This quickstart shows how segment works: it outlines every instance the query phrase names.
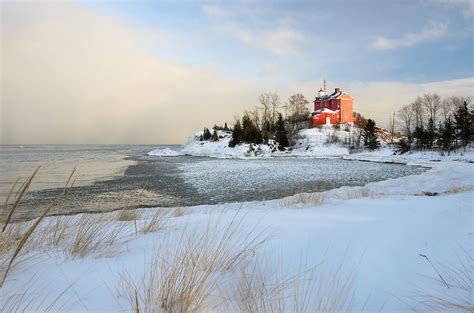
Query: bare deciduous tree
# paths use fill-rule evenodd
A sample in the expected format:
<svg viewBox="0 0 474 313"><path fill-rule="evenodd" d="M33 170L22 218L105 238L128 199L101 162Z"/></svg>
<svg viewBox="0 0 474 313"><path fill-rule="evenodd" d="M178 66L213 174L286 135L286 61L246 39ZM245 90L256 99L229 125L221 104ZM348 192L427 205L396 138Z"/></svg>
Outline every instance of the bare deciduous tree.
<svg viewBox="0 0 474 313"><path fill-rule="evenodd" d="M305 116L309 114L309 111L308 106L309 102L302 94L298 93L291 96L289 98L287 102L289 117L292 118L299 118Z"/></svg>
<svg viewBox="0 0 474 313"><path fill-rule="evenodd" d="M259 96L260 107L262 114L261 123L262 128L264 128L266 124L270 121L271 105L271 94L269 93L264 93Z"/></svg>
<svg viewBox="0 0 474 313"><path fill-rule="evenodd" d="M411 134L414 117L414 111L412 107L412 105L405 105L399 110L397 114L402 128L405 134L408 138L410 141L411 139Z"/></svg>
<svg viewBox="0 0 474 313"><path fill-rule="evenodd" d="M277 116L279 112L278 113L278 109L281 107L281 103L279 95L275 92L274 93L270 93L271 114L271 123L272 127L275 125Z"/></svg>
<svg viewBox="0 0 474 313"><path fill-rule="evenodd" d="M454 96L448 98L443 100L441 104L441 113L446 121L447 117L451 117L455 110L461 106L464 102L466 99L462 97Z"/></svg>
<svg viewBox="0 0 474 313"><path fill-rule="evenodd" d="M423 128L424 126L424 118L425 112L422 98L419 95L415 100L415 101L410 104L411 109L413 113L414 117L415 128Z"/></svg>
<svg viewBox="0 0 474 313"><path fill-rule="evenodd" d="M431 94L427 94L423 95L422 101L424 108L425 112L427 113L428 117L432 122L434 124L438 123L437 122L437 115L441 108L441 99L439 95L435 93Z"/></svg>

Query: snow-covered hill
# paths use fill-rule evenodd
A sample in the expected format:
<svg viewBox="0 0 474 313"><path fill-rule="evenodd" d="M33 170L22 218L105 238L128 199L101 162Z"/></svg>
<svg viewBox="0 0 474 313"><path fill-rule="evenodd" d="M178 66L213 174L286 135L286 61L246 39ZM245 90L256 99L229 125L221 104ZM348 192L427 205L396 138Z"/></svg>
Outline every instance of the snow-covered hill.
<svg viewBox="0 0 474 313"><path fill-rule="evenodd" d="M350 126L338 128L330 125L326 125L319 128L304 129L299 132L297 141L290 153L293 156L301 156L332 157L348 155L349 151L350 143L357 139L359 132L358 128Z"/></svg>
<svg viewBox="0 0 474 313"><path fill-rule="evenodd" d="M188 155L197 156L204 156L220 158L236 158L259 157L270 157L274 155L284 155L285 153L278 150L278 143L270 139L268 144L239 144L232 148L228 146L233 135L231 131L226 131L218 130L217 133L220 141L199 141L203 132L198 132L192 135L182 147L180 151ZM214 129L210 129L211 133L213 133Z"/></svg>
<svg viewBox="0 0 474 313"><path fill-rule="evenodd" d="M180 149L176 151L169 149L155 149L147 154L157 156L173 156L182 155L201 156L221 158L244 158L267 157L292 156L319 157L338 157L350 154L348 148L351 142L357 138L359 130L355 127L342 127L324 126L320 128L302 129L297 136L297 141L295 145L283 151L278 150L278 144L273 140L269 140L268 144L241 144L234 147L229 147L229 143L232 137L232 131L217 130L219 141L201 140L204 131L194 133ZM213 128L209 132L214 133Z"/></svg>

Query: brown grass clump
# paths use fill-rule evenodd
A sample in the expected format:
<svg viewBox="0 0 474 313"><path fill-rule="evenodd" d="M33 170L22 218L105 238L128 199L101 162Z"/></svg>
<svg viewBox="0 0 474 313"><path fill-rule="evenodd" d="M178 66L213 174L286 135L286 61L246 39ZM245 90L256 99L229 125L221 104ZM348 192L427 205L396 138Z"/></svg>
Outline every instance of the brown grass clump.
<svg viewBox="0 0 474 313"><path fill-rule="evenodd" d="M75 169L73 169L65 185L63 192L54 200L50 204L40 216L41 217L37 218L20 239L17 246L12 255L10 260L7 265L2 278L0 282L0 288L2 287L13 264L15 260L36 228L51 210L59 201L63 197L64 197L68 189L71 180L75 172ZM27 181L26 180L25 186L22 190L15 203L19 203L20 202L25 190L29 187L34 176L40 168L38 167L37 169ZM7 226L10 219L8 217L4 224L3 231L5 230ZM14 206L11 211L9 216L10 218L16 206Z"/></svg>
<svg viewBox="0 0 474 313"><path fill-rule="evenodd" d="M14 223L9 225L4 232L0 233L0 273L6 273L8 265L12 257L14 252L18 245L23 234L31 223ZM20 264L27 263L30 257L26 257L26 252L32 251L35 243L30 240L24 245L22 254L16 257L15 263L15 267Z"/></svg>
<svg viewBox="0 0 474 313"><path fill-rule="evenodd" d="M139 228L140 226L139 232L144 234L154 232L156 232L163 228L167 222L169 216L168 212L163 209L157 209L157 211L150 217L152 218L149 217L141 222Z"/></svg>
<svg viewBox="0 0 474 313"><path fill-rule="evenodd" d="M48 250L52 248L62 246L68 240L74 217L57 215L57 216L48 218L48 220L44 222L42 229L37 233L37 237L41 237L44 244L44 248Z"/></svg>
<svg viewBox="0 0 474 313"><path fill-rule="evenodd" d="M370 197L374 195L369 189L368 187L364 186L365 187L352 188L351 190L343 192L338 193L339 198L343 200L349 200Z"/></svg>
<svg viewBox="0 0 474 313"><path fill-rule="evenodd" d="M126 237L124 224L116 223L114 220L103 214L89 214L87 215L82 215L78 220L77 218L70 230L64 249L66 256L73 258L82 258L91 254L96 254L102 256L113 256L119 253L119 248L116 244L120 242Z"/></svg>
<svg viewBox="0 0 474 313"><path fill-rule="evenodd" d="M420 256L426 260L428 265L433 269L433 276L431 279L433 287L430 289L423 289L419 290L411 297L414 304L414 309L422 309L423 311L440 312L474 312L474 302L473 298L474 290L474 280L473 276L474 270L474 260L469 251L463 251L463 255L458 260L457 264L434 264L427 255L420 254Z"/></svg>
<svg viewBox="0 0 474 313"><path fill-rule="evenodd" d="M305 206L311 205L314 206L319 206L325 203L326 199L323 193L302 193L294 196L288 197L281 200L281 206L285 208L291 208L302 205Z"/></svg>
<svg viewBox="0 0 474 313"><path fill-rule="evenodd" d="M17 191L13 205L6 219L3 223L2 233L3 232L5 232L6 228L10 221L23 196L25 193L29 188L35 176L39 170L40 167L38 166L31 176L24 182L22 186L21 185L18 193ZM4 205L4 207L7 207L9 203L9 200L15 188L15 187L19 180L19 177L14 184L12 186L6 198ZM74 170L71 175L71 177L74 172Z"/></svg>
<svg viewBox="0 0 474 313"><path fill-rule="evenodd" d="M236 305L230 312L236 311L244 313L277 313L292 312L296 313L311 312L341 312L350 310L350 302L354 291L355 273L343 278L341 273L342 265L333 272L323 265L306 270L299 270L296 274L284 277L269 264L256 263L255 265L244 267L236 287L235 293L238 297Z"/></svg>
<svg viewBox="0 0 474 313"><path fill-rule="evenodd" d="M185 213L183 209L179 207L178 207L174 209L173 213L174 217L180 217L184 215Z"/></svg>
<svg viewBox="0 0 474 313"><path fill-rule="evenodd" d="M241 222L234 216L233 220L224 226L218 224L214 225L209 224L202 229L185 229L165 247L161 247L147 264L142 278L138 281L134 280L129 274L122 275L122 287L121 294L129 298L132 310L136 312L206 312L209 308L208 301L223 274L249 258L265 239L253 230L242 238L240 231Z"/></svg>
<svg viewBox="0 0 474 313"><path fill-rule="evenodd" d="M116 218L117 221L136 221L140 218L140 214L138 210L134 209L129 209L125 208L121 210L120 210L117 215Z"/></svg>
<svg viewBox="0 0 474 313"><path fill-rule="evenodd" d="M453 186L446 190L445 194L455 194L462 193L474 190L474 186Z"/></svg>

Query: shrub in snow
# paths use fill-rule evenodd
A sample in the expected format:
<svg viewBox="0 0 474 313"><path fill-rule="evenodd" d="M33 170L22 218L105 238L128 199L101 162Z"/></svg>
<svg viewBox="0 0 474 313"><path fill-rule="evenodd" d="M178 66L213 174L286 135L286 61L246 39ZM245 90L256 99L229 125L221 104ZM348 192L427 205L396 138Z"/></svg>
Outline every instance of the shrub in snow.
<svg viewBox="0 0 474 313"><path fill-rule="evenodd" d="M376 124L374 120L370 119L368 119L364 126L362 130L362 136L364 143L364 147L369 149L372 150L379 148L380 144L376 132Z"/></svg>
<svg viewBox="0 0 474 313"><path fill-rule="evenodd" d="M236 145L241 143L243 139L243 130L241 126L239 119L234 126L232 134L232 138L229 143L229 147L235 147Z"/></svg>
<svg viewBox="0 0 474 313"><path fill-rule="evenodd" d="M203 133L203 140L210 140L212 136L211 133L208 128L204 128Z"/></svg>
<svg viewBox="0 0 474 313"><path fill-rule="evenodd" d="M215 141L213 142L219 141L219 137L216 130L215 129L211 137L211 141Z"/></svg>
<svg viewBox="0 0 474 313"><path fill-rule="evenodd" d="M276 125L276 133L275 137L276 141L278 144L278 149L281 151L285 150L286 149L284 148L289 146L289 142L287 136L283 119L281 114L279 114L278 119Z"/></svg>
<svg viewBox="0 0 474 313"><path fill-rule="evenodd" d="M245 115L242 120L243 136L243 142L248 143L254 143L258 144L262 143L263 139L261 130L252 122L249 116Z"/></svg>

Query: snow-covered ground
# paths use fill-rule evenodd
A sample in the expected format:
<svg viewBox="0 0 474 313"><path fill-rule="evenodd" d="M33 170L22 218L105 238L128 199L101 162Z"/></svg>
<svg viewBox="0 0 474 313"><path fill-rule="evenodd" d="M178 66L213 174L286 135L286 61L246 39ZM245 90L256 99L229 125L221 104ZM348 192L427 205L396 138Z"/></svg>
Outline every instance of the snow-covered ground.
<svg viewBox="0 0 474 313"><path fill-rule="evenodd" d="M293 156L322 157L333 157L344 156L349 154L348 148L343 146L342 143L346 141L357 139L357 129L349 126L335 129L333 126L327 126L325 125L320 128L316 128L304 129L299 132L298 137L299 138L295 145L289 153ZM330 142L334 140L339 142Z"/></svg>
<svg viewBox="0 0 474 313"><path fill-rule="evenodd" d="M232 238L248 240L251 232L256 230L269 238L259 249L250 251L252 260L265 260L263 269L276 268L286 278L302 268L314 268L324 282L324 274L341 268L341 281L355 273L356 277L350 311L409 311L413 309L427 309L415 300L420 293L450 295L456 297L467 293L457 289L441 265L457 266L466 252L472 258L474 175L473 152L469 151L445 157L430 153L417 153L401 157L393 156L394 161L433 166L424 173L368 184L363 187L344 187L320 193L294 195L283 199L222 205L206 205L180 209L170 216L162 229L145 234L135 234L137 228L162 209L142 209L138 221L115 221L117 213L105 213L106 227L111 228L121 224L128 234L127 240L116 243L117 251L107 258L99 251L81 258L69 258L62 248L46 250L38 249L20 257L24 262L13 268L0 292L0 307L6 311L15 299L31 310L45 311L52 302L53 311L94 311L107 312L130 311L135 301L144 302L140 277L150 275L150 257L158 253L165 261L170 248L175 250L183 244L183 229L193 237L200 238L204 225L228 225L238 215L239 227ZM204 311L217 312L226 311L222 301L239 302L238 294L232 291L240 271L236 268L213 274L218 278L206 300L211 306ZM138 291L131 300L121 292L125 277L134 282ZM388 155L388 151L356 156L359 159L383 162ZM437 269L452 287L444 289L438 279ZM56 217L49 217L42 225L52 225ZM311 292L309 298L318 298L318 292ZM472 293L467 295L472 307ZM429 257L432 265L420 254ZM327 283L326 288L338 287ZM73 220L82 218L74 215Z"/></svg>
<svg viewBox="0 0 474 313"><path fill-rule="evenodd" d="M268 144L240 144L233 148L228 146L233 134L229 131L218 130L219 141L200 141L203 131L194 133L180 149L168 151L170 149L157 149L147 153L152 156L173 156L180 155L201 156L219 158L262 158L286 156L325 157L338 157L350 154L346 146L345 148L342 143L356 136L356 129L352 127L337 129L331 126L323 126L319 128L304 129L299 132L297 141L294 147L286 151L282 151L278 150L278 144L271 139ZM333 142L336 137L339 142ZM214 129L210 129L212 134Z"/></svg>
<svg viewBox="0 0 474 313"><path fill-rule="evenodd" d="M276 145L272 140L269 145L259 144L261 145L251 144L241 144L234 147L233 148L229 147L229 143L232 137L232 133L229 131L223 131L219 130L217 133L219 137L219 141L214 142L212 141L201 141L199 140L203 132L198 132L192 135L181 148L180 151L186 155L211 157L220 158L238 158L261 157L268 157L272 156L283 155L283 153L277 150ZM213 133L214 129L210 129L211 133Z"/></svg>
<svg viewBox="0 0 474 313"><path fill-rule="evenodd" d="M158 148L149 152L148 153L149 156L169 157L170 157L186 155L182 152L169 148Z"/></svg>

